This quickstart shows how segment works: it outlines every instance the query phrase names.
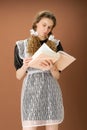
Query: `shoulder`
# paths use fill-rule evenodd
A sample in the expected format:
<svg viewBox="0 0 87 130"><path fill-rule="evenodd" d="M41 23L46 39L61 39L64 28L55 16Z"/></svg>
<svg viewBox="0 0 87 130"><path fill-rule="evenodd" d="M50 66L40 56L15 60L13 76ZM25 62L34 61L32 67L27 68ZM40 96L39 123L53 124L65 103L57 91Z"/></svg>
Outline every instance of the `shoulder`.
<svg viewBox="0 0 87 130"><path fill-rule="evenodd" d="M23 39L25 40L20 40L16 41L16 45L19 46L24 46L28 43L28 39Z"/></svg>
<svg viewBox="0 0 87 130"><path fill-rule="evenodd" d="M55 38L54 35L50 35L48 39L53 42L54 42L56 46L58 46L60 42L60 40Z"/></svg>
<svg viewBox="0 0 87 130"><path fill-rule="evenodd" d="M20 58L22 59L26 56L26 52L28 51L26 51L28 43L28 39L23 39L25 40L20 40L16 41L16 46L18 50Z"/></svg>
<svg viewBox="0 0 87 130"><path fill-rule="evenodd" d="M58 40L57 45L57 51L61 51L59 50L63 51L64 50L60 40Z"/></svg>
<svg viewBox="0 0 87 130"><path fill-rule="evenodd" d="M55 44L57 48L57 51L62 50L63 50L63 48L61 44L61 41L58 39L54 38L54 36L52 34L49 38L49 40L53 41Z"/></svg>
<svg viewBox="0 0 87 130"><path fill-rule="evenodd" d="M55 43L57 47L60 43L60 40L59 39L55 39Z"/></svg>

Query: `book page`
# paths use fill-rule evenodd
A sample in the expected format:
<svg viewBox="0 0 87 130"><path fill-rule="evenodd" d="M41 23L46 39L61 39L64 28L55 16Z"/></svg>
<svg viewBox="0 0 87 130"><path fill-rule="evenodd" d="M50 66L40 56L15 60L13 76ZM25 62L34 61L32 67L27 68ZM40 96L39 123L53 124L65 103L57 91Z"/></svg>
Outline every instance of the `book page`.
<svg viewBox="0 0 87 130"><path fill-rule="evenodd" d="M44 43L35 53L32 57L33 59L33 60L38 57L38 56L43 54L44 55L48 57L53 57L51 58L58 59L59 58L59 54L58 54L49 47Z"/></svg>
<svg viewBox="0 0 87 130"><path fill-rule="evenodd" d="M73 62L77 59L76 58L63 51L59 51L58 53L60 53L60 57L58 61L56 63L58 67L59 70L62 71L67 67Z"/></svg>

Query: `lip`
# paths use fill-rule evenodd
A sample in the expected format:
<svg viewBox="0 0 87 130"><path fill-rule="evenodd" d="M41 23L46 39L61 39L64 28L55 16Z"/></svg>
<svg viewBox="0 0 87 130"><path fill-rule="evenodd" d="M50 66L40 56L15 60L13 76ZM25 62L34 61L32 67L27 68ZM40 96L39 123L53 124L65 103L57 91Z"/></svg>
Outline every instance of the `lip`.
<svg viewBox="0 0 87 130"><path fill-rule="evenodd" d="M47 32L44 32L44 34L47 34Z"/></svg>
<svg viewBox="0 0 87 130"><path fill-rule="evenodd" d="M42 34L46 36L48 34L45 32Z"/></svg>

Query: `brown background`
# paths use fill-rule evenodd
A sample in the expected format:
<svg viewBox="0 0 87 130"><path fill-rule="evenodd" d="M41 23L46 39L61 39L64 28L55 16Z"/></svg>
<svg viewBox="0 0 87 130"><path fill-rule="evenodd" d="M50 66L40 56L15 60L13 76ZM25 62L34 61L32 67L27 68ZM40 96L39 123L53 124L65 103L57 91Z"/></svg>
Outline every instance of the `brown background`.
<svg viewBox="0 0 87 130"><path fill-rule="evenodd" d="M43 10L47 9L51 11L53 11L56 16L58 23L54 31L54 33L55 37L61 40L63 46L65 51L66 51L77 58L78 59L62 72L60 80L59 80L63 94L64 103L65 111L65 117L64 122L60 125L59 130L86 130L87 116L86 117L87 106L86 101L87 103L87 96L86 91L87 93L86 75L87 71L86 67L86 54L87 56L86 45L87 40L86 37L87 31L86 27L87 23L87 17L86 13L87 11L86 2L83 0L82 1L78 0L44 0L23 0L25 1L20 0L8 1L10 0L4 1L0 1L0 130L21 130L20 107L20 100L21 88L22 80L18 81L15 76L14 59L14 49L15 43L17 40L21 40L29 37L29 30L31 29L31 25L34 17L37 12Z"/></svg>

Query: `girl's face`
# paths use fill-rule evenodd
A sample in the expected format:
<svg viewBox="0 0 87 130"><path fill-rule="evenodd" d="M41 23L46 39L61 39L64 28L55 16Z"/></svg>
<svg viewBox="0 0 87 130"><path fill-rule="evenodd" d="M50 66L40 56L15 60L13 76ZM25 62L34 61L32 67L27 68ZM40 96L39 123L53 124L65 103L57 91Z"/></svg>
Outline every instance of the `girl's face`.
<svg viewBox="0 0 87 130"><path fill-rule="evenodd" d="M47 18L43 18L35 25L37 26L36 30L38 33L39 38L42 40L48 37L48 34L52 31L53 25L53 21L51 19Z"/></svg>

